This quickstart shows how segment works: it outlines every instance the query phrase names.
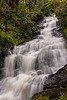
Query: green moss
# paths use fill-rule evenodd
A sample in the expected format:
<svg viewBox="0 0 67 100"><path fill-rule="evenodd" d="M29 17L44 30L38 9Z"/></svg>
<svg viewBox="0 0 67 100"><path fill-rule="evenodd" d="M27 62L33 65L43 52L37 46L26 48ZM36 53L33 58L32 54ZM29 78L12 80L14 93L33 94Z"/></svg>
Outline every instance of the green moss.
<svg viewBox="0 0 67 100"><path fill-rule="evenodd" d="M64 31L64 36L67 40L67 28L65 28Z"/></svg>
<svg viewBox="0 0 67 100"><path fill-rule="evenodd" d="M32 100L67 100L67 89L61 88L56 88L52 89L49 89L42 92L38 94L36 94L34 95Z"/></svg>

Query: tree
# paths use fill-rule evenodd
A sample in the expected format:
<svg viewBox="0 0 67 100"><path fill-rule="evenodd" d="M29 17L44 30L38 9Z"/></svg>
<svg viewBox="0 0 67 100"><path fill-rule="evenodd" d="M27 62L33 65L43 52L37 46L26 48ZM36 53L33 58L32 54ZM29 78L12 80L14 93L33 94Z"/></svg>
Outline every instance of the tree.
<svg viewBox="0 0 67 100"><path fill-rule="evenodd" d="M6 0L6 25L5 30L7 36L7 19L8 7L8 1Z"/></svg>
<svg viewBox="0 0 67 100"><path fill-rule="evenodd" d="M37 3L37 1L35 0L35 6Z"/></svg>
<svg viewBox="0 0 67 100"><path fill-rule="evenodd" d="M17 14L17 10L18 4L20 0L6 0L6 20L5 31L7 36L7 23L8 11L8 5L11 9L11 13L12 11L15 7L16 11L16 15ZM1 9L3 6L3 2L4 4L5 0L2 0Z"/></svg>

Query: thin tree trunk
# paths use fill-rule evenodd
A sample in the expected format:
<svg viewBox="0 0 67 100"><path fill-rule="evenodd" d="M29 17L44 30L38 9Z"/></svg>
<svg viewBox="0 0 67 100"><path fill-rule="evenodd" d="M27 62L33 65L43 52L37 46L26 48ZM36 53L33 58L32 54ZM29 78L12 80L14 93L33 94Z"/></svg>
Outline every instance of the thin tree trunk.
<svg viewBox="0 0 67 100"><path fill-rule="evenodd" d="M5 30L7 36L7 19L8 7L8 1L6 0L6 21Z"/></svg>
<svg viewBox="0 0 67 100"><path fill-rule="evenodd" d="M32 5L31 0L29 2L29 10L31 13L31 3Z"/></svg>
<svg viewBox="0 0 67 100"><path fill-rule="evenodd" d="M5 0L2 0L1 8L2 8L4 1Z"/></svg>
<svg viewBox="0 0 67 100"><path fill-rule="evenodd" d="M35 6L37 3L37 1L35 0Z"/></svg>
<svg viewBox="0 0 67 100"><path fill-rule="evenodd" d="M28 0L25 0L25 4L26 2Z"/></svg>

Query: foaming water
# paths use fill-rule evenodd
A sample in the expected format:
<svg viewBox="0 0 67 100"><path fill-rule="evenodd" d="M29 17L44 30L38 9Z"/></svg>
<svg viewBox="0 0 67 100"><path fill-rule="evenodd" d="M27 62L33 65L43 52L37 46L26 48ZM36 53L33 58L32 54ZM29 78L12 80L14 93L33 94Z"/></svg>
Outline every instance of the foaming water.
<svg viewBox="0 0 67 100"><path fill-rule="evenodd" d="M4 80L3 78L0 82L0 100L30 100L32 96L36 93L43 91L43 87L46 80L50 74L55 73L67 63L67 52L65 47L65 43L63 37L60 36L61 33L58 30L57 32L58 25L57 27L56 22L59 20L55 17L57 16L49 16L51 17L46 17L38 26L40 30L40 34L41 33L38 37L38 38L28 42L24 45L15 46L13 50L8 52L11 54L9 55L5 58L5 66L3 71L5 75Z"/></svg>

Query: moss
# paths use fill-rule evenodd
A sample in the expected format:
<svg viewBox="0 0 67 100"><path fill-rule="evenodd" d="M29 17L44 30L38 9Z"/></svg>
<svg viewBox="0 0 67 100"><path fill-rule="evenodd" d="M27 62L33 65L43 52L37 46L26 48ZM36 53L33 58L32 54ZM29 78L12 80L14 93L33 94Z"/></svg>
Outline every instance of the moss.
<svg viewBox="0 0 67 100"><path fill-rule="evenodd" d="M49 89L42 92L38 94L36 94L34 95L32 100L67 100L67 88L63 88L61 87L59 88Z"/></svg>

